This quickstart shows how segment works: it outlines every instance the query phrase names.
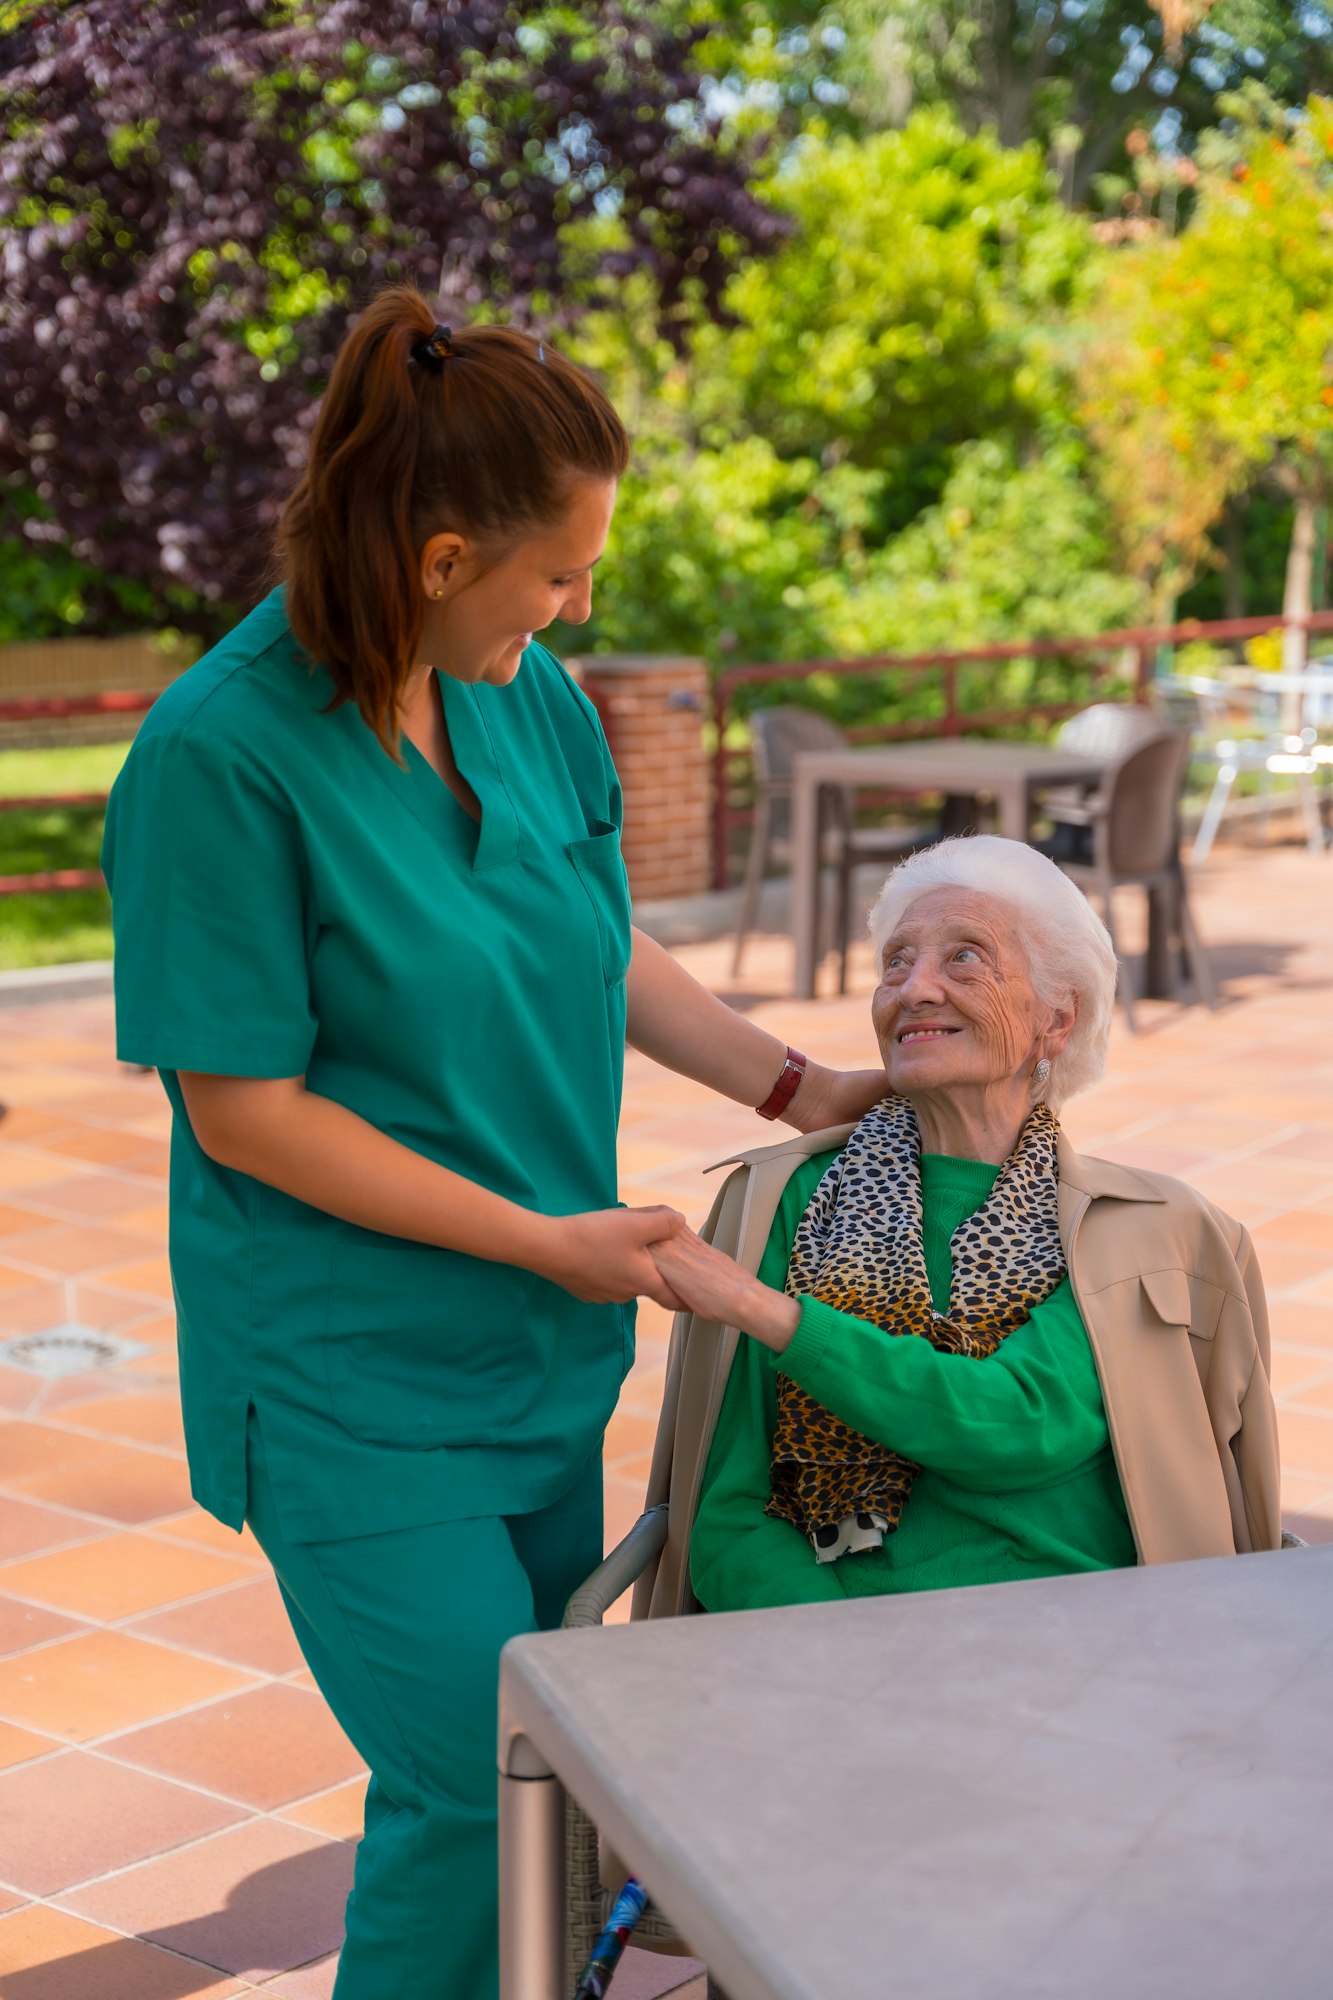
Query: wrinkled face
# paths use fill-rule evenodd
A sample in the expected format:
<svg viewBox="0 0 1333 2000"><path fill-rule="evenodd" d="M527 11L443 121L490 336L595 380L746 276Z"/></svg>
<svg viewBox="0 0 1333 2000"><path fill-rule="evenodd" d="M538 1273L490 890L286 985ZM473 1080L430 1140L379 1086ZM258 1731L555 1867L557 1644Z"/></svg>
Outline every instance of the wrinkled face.
<svg viewBox="0 0 1333 2000"><path fill-rule="evenodd" d="M484 557L455 536L435 537L424 552L427 605L420 653L433 665L462 681L507 684L518 673L523 651L536 634L559 618L576 625L587 621L591 610L592 573L607 540L616 494L615 482L581 479L571 487L565 512L558 524L526 536L496 560Z"/></svg>
<svg viewBox="0 0 1333 2000"><path fill-rule="evenodd" d="M905 1097L967 1085L993 1086L1028 1073L1039 1052L1038 1041L1053 1018L1034 993L1016 911L993 897L951 886L927 892L909 905L883 948L879 985L872 1000L872 1019L890 1086Z"/></svg>

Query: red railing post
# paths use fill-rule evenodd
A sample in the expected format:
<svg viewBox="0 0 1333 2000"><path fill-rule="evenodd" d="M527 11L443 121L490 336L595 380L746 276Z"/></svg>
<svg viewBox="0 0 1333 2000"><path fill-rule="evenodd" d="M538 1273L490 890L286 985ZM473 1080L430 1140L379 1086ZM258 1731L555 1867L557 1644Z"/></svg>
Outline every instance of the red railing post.
<svg viewBox="0 0 1333 2000"><path fill-rule="evenodd" d="M957 704L958 682L958 665L956 660L948 659L943 662L943 673L945 700L945 709L943 732L947 737L962 734L962 721Z"/></svg>
<svg viewBox="0 0 1333 2000"><path fill-rule="evenodd" d="M106 713L142 715L154 704L158 695L115 690L98 695L80 696L23 697L0 702L0 722L26 722ZM100 870L46 870L22 875L0 876L0 898L18 894L97 888L104 883ZM0 797L0 810L47 810L55 808L92 807L105 803L105 794L74 793L63 795Z"/></svg>
<svg viewBox="0 0 1333 2000"><path fill-rule="evenodd" d="M726 679L720 675L714 682L712 698L713 719L715 731L714 768L714 888L723 891L728 887L729 863L729 842L731 818L729 795L729 758L725 740L728 714Z"/></svg>
<svg viewBox="0 0 1333 2000"><path fill-rule="evenodd" d="M1134 698L1136 703L1142 705L1146 703L1154 676L1156 649L1146 644L1140 644L1136 649L1136 669L1134 687Z"/></svg>

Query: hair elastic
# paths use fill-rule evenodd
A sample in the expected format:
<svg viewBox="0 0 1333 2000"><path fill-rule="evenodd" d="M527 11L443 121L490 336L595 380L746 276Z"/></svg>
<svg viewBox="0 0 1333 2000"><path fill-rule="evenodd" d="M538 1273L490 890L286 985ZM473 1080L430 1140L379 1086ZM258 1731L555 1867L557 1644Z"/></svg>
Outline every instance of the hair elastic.
<svg viewBox="0 0 1333 2000"><path fill-rule="evenodd" d="M411 358L419 364L437 370L441 369L445 360L456 356L451 329L437 323L430 336L415 343L410 350Z"/></svg>

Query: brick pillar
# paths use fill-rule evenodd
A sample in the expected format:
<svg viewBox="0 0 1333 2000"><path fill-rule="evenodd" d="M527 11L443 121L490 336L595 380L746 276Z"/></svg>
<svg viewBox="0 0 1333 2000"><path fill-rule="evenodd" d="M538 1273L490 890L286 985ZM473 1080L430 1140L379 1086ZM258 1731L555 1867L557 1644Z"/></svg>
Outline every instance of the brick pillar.
<svg viewBox="0 0 1333 2000"><path fill-rule="evenodd" d="M633 898L644 901L694 895L710 887L710 780L702 733L707 687L706 667L701 659L660 655L591 655L569 664L600 713L624 791L623 850Z"/></svg>

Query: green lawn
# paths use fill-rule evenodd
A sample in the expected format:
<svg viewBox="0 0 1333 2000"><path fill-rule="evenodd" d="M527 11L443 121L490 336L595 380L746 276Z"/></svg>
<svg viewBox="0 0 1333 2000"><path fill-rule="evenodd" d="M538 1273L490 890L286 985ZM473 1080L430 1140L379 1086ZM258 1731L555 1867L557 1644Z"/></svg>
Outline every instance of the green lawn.
<svg viewBox="0 0 1333 2000"><path fill-rule="evenodd" d="M104 890L59 892L0 897L0 970L111 957L112 945L109 900ZM95 808L0 811L0 876L56 869L92 869L98 865L103 813ZM0 751L0 799L77 792L105 792L111 787L129 749L128 742L57 749Z"/></svg>

